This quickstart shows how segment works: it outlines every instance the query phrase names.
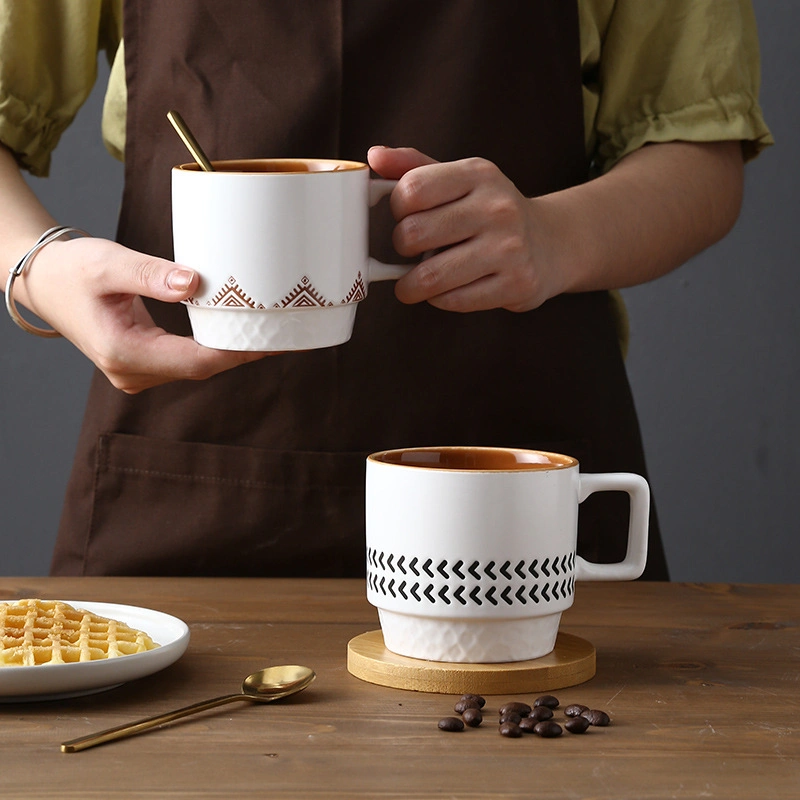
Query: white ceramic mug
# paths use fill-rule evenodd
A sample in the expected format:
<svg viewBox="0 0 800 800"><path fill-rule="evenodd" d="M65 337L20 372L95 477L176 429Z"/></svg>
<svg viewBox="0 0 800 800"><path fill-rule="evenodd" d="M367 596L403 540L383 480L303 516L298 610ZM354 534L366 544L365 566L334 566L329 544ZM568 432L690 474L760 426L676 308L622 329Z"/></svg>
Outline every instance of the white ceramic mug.
<svg viewBox="0 0 800 800"><path fill-rule="evenodd" d="M175 166L172 171L172 212L175 261L196 270L201 276L199 290L186 303L194 337L199 344L218 349L268 351L304 350L337 345L350 339L358 302L365 299L370 281L400 278L409 267L384 264L368 257L368 208L391 191L396 182L370 178L367 163L320 159L254 159L213 162L214 172L204 172L194 163Z"/></svg>
<svg viewBox="0 0 800 800"><path fill-rule="evenodd" d="M650 492L644 477L629 473L580 474L578 460L565 455L509 448L459 447L431 447L386 451L370 455L367 461L366 491L367 599L378 608L385 646L399 655L435 661L482 663L520 661L541 657L554 649L561 613L572 605L576 580L631 580L641 576L646 563ZM631 506L626 559L612 564L591 563L576 554L578 506L591 493L607 490L627 492Z"/></svg>

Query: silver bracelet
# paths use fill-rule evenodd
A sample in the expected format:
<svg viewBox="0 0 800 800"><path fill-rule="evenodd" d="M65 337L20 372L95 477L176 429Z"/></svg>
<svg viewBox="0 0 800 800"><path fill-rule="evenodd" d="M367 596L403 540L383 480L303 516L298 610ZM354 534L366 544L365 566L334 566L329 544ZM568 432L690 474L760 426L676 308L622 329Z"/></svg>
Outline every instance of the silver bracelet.
<svg viewBox="0 0 800 800"><path fill-rule="evenodd" d="M52 338L61 337L60 333L54 330L41 328L33 325L26 321L20 314L13 298L13 288L15 280L25 269L41 249L48 244L68 234L72 234L88 238L91 235L80 229L64 226L56 226L44 232L35 244L20 260L15 266L10 269L5 288L5 302L8 313L12 320L21 328L27 332L45 338Z"/></svg>

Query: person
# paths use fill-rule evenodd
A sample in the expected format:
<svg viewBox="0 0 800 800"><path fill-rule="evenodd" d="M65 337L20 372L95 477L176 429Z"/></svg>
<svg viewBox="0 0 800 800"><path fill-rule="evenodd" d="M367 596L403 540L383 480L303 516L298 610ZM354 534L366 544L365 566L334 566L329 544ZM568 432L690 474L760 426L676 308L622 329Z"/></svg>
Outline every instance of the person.
<svg viewBox="0 0 800 800"><path fill-rule="evenodd" d="M224 2L100 0L3 1L0 7L0 254L11 268L55 222L27 187L19 168L46 174L51 151L91 86L98 47L113 58L103 123L107 147L125 160L125 183L117 240L61 238L41 248L14 284L14 299L66 337L96 365L52 564L53 574L360 575L364 572L363 511L364 458L369 452L401 446L461 444L537 447L578 456L583 471L647 471L634 406L625 374L618 289L658 278L725 235L738 217L745 161L772 142L758 105L758 46L750 1L514 0L441 0L241 1L234 10ZM164 116L179 109L212 159L265 156L367 158L375 174L397 180L388 213L374 220L373 254L384 260L429 255L393 286L374 285L359 307L353 339L343 346L304 353L264 354L212 351L194 343L181 304L198 286L195 272L172 261L168 172L187 155ZM592 560L618 561L624 554L627 504L612 492L581 506L579 552ZM646 578L669 576L654 514Z"/></svg>

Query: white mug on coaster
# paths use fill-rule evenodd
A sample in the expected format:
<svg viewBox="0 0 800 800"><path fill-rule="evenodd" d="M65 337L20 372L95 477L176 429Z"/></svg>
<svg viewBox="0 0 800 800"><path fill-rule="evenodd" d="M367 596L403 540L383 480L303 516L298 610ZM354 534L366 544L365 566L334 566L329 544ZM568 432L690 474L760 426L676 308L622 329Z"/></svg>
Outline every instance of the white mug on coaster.
<svg viewBox="0 0 800 800"><path fill-rule="evenodd" d="M304 350L337 345L350 339L358 302L365 298L371 281L400 278L410 267L384 264L368 257L368 209L391 190L397 182L370 178L367 163L322 159L256 159L213 162L214 172L205 172L192 162L172 169L172 212L175 261L196 270L201 276L199 290L185 302L196 342L215 349L271 351Z"/></svg>
<svg viewBox="0 0 800 800"><path fill-rule="evenodd" d="M627 473L580 474L578 460L565 455L509 448L463 447L428 447L376 452L367 459L366 493L367 598L378 610L386 648L403 656L436 661L484 663L519 661L538 658L553 651L562 612L572 605L576 580L633 580L641 575L646 563L650 489L643 476ZM631 506L626 558L621 562L609 564L590 563L576 554L578 506L589 494L609 490L629 493Z"/></svg>

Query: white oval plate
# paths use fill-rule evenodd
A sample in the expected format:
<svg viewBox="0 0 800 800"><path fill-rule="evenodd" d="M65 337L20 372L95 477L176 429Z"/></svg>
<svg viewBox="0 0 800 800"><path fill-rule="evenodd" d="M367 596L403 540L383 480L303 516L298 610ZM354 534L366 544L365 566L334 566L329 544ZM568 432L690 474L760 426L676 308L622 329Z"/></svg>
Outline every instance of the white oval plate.
<svg viewBox="0 0 800 800"><path fill-rule="evenodd" d="M0 667L0 703L63 699L103 691L154 673L172 664L182 656L188 646L190 635L188 626L180 619L155 610L126 605L68 600L69 605L109 618L118 620L146 633L161 646L153 650L106 660L61 664L47 664L25 667Z"/></svg>

